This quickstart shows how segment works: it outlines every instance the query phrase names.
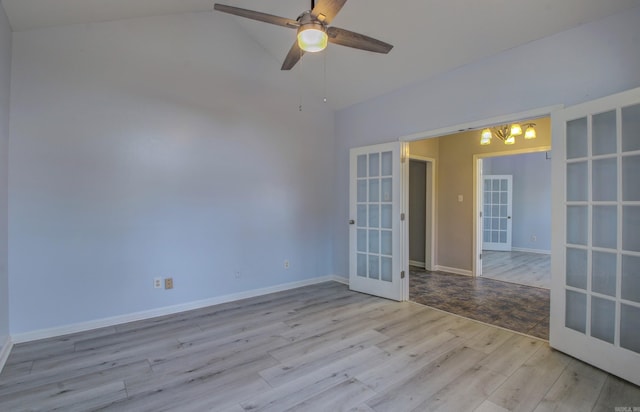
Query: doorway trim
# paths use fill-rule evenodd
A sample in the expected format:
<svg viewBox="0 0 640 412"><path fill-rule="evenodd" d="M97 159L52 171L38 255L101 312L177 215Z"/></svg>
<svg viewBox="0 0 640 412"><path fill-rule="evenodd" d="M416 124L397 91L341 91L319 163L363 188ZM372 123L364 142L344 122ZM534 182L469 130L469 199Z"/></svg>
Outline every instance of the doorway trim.
<svg viewBox="0 0 640 412"><path fill-rule="evenodd" d="M493 125L501 123L512 123L523 119L536 118L550 116L555 112L564 108L564 105L553 105L521 112L498 116L490 118L473 121L422 132L406 135L399 138L400 142L410 142L445 136L446 135L458 133L476 129L481 129Z"/></svg>
<svg viewBox="0 0 640 412"><path fill-rule="evenodd" d="M426 270L433 271L437 264L436 259L437 223L435 218L437 205L436 198L437 166L436 159L424 156L409 154L409 160L414 160L424 162L430 165L431 169L430 178L426 183L426 200L430 205L430 214L425 216L427 224L425 230L425 240L428 234L430 239L429 246L425 248L425 261L427 260L427 256L430 256L428 265L424 265ZM411 218L409 214L409 225Z"/></svg>
<svg viewBox="0 0 640 412"><path fill-rule="evenodd" d="M434 138L456 133L477 129L481 129L491 125L503 123L510 123L524 119L536 118L549 116L553 118L554 114L565 107L563 104L559 104L499 116L463 123L422 132L415 133L399 137L399 142L409 142ZM477 252L478 245L477 214L478 211L477 206L478 201L477 186L478 163L474 156L474 185L473 195L474 215L473 233L472 258L472 276L476 276L477 271L479 264L479 255ZM403 247L403 256L408 257L408 237ZM408 199L408 185L404 184L403 188L404 194L402 195L403 199ZM405 287L408 289L408 277L407 275Z"/></svg>

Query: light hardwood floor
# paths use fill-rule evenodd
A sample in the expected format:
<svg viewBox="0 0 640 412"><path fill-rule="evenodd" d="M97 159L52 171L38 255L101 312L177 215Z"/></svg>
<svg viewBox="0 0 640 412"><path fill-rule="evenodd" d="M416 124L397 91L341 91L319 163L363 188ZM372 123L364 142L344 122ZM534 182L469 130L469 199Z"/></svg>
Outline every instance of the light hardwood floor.
<svg viewBox="0 0 640 412"><path fill-rule="evenodd" d="M345 285L331 282L184 313L15 346L0 377L0 411L45 410L82 411L93 410L134 411L289 411L474 411L614 411L614 406L640 406L640 388L550 349L546 342L451 315L410 302L399 303L348 291Z"/></svg>
<svg viewBox="0 0 640 412"><path fill-rule="evenodd" d="M519 284L549 289L551 280L550 255L534 253L513 251L511 252L487 251L482 251L482 277Z"/></svg>

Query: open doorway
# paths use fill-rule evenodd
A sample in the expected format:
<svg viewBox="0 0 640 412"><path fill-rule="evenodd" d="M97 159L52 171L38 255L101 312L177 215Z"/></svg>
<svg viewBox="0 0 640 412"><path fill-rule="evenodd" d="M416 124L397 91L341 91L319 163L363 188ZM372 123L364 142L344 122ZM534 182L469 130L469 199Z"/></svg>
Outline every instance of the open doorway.
<svg viewBox="0 0 640 412"><path fill-rule="evenodd" d="M482 192L480 196L482 217L478 221L481 238L481 270L477 271L482 277L508 282L549 289L551 280L550 256L551 250L551 170L550 151L479 158L482 173L478 174L478 186Z"/></svg>
<svg viewBox="0 0 640 412"><path fill-rule="evenodd" d="M531 119L537 124L538 136L535 140L518 139L512 146L497 140L488 145L481 144L481 127L418 141L411 141L409 149L410 157L421 156L435 159L437 178L434 183L435 212L434 227L434 252L431 269L423 269L417 259L409 259L409 300L456 314L538 337L548 340L549 322L549 290L480 276L483 268L480 259L482 248L482 226L477 229L481 208L478 180L482 175L483 160L499 156L522 154L535 152L544 158L551 147L551 132L550 117ZM416 212L409 210L409 234ZM536 233L536 242L541 242L541 234ZM490 159L487 167L493 167ZM495 174L500 171L496 165Z"/></svg>
<svg viewBox="0 0 640 412"><path fill-rule="evenodd" d="M434 228L435 212L435 159L423 156L410 156L409 165L409 262L411 266L433 271L435 264L434 260L435 252L435 232Z"/></svg>

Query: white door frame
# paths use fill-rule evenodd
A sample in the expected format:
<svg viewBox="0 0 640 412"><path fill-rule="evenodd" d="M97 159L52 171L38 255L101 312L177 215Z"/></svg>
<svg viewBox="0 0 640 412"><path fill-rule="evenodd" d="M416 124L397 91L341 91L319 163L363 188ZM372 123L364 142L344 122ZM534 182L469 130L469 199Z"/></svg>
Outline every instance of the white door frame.
<svg viewBox="0 0 640 412"><path fill-rule="evenodd" d="M477 154L473 156L473 192L474 196L473 201L473 253L474 259L472 273L473 276L482 276L482 247L483 241L482 237L483 231L483 220L480 215L482 210L483 188L483 160L487 158L499 157L540 152L546 152L551 150L551 146L543 146L538 148L516 149L508 151L489 153ZM521 119L515 119L508 122L512 122Z"/></svg>
<svg viewBox="0 0 640 412"><path fill-rule="evenodd" d="M437 231L435 215L436 217L436 192L435 188L437 180L437 176L436 159L418 155L413 155L409 154L409 159L423 162L430 164L431 170L430 178L426 183L426 201L430 206L430 212L426 216L425 240L429 237L430 243L425 245L425 262L429 256L428 263L425 268L427 270L433 271L437 263L435 263L436 257L436 243L437 239L436 235ZM409 216L409 221L410 223L411 216Z"/></svg>

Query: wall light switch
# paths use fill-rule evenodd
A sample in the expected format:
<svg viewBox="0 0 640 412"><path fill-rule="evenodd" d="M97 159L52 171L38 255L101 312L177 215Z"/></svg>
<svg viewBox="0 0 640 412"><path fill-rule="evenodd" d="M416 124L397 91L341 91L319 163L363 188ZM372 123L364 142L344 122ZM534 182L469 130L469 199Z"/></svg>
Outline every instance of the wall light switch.
<svg viewBox="0 0 640 412"><path fill-rule="evenodd" d="M463 195L459 194L461 195L458 195L457 200L458 198L458 202L463 202Z"/></svg>

